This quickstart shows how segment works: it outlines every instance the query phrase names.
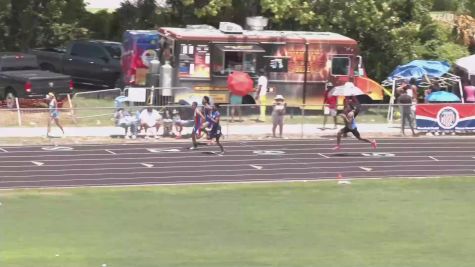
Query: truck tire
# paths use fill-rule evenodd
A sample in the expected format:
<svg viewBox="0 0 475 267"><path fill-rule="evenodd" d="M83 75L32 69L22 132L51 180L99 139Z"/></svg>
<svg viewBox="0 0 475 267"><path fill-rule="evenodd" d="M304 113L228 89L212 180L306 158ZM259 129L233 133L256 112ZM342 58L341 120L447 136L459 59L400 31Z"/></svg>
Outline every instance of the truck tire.
<svg viewBox="0 0 475 267"><path fill-rule="evenodd" d="M7 108L16 108L16 103L15 99L16 95L14 91L10 89L8 89L5 94L5 101Z"/></svg>

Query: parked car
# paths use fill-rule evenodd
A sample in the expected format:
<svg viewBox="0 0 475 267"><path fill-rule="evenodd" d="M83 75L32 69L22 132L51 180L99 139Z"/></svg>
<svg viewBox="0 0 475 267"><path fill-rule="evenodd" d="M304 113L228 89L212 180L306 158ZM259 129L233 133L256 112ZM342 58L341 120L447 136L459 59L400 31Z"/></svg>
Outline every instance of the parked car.
<svg viewBox="0 0 475 267"><path fill-rule="evenodd" d="M38 57L38 61L41 69L71 75L75 84L81 84L90 85L108 88L114 88L121 85L121 69L120 62L122 51L122 47L121 43L116 42L93 40L78 40L70 42L65 48L55 48L33 49L30 52Z"/></svg>
<svg viewBox="0 0 475 267"><path fill-rule="evenodd" d="M22 53L6 52L0 54L0 98L6 102L7 107L11 108L15 106L15 97L22 99L35 99L44 98L47 93L52 92L60 97L65 96L73 90L73 84L70 76L58 73L40 70L38 64L36 56Z"/></svg>

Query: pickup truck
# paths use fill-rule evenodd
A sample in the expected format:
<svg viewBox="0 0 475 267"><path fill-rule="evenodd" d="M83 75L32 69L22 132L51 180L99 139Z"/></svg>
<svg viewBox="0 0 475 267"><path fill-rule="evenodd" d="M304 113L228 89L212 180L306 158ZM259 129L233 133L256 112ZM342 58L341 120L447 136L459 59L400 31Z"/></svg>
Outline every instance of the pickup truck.
<svg viewBox="0 0 475 267"><path fill-rule="evenodd" d="M41 69L66 74L72 76L74 83L109 88L115 88L120 86L121 82L121 71L120 60L122 52L122 43L96 40L77 40L71 42L64 48L57 48L35 49L30 50L30 53L36 55Z"/></svg>
<svg viewBox="0 0 475 267"><path fill-rule="evenodd" d="M27 54L10 52L0 53L0 98L5 101L6 106L10 108L15 107L15 97L22 99L44 99L47 93L52 92L60 97L65 96L73 90L73 84L70 76L52 72L40 70L38 65L36 56Z"/></svg>

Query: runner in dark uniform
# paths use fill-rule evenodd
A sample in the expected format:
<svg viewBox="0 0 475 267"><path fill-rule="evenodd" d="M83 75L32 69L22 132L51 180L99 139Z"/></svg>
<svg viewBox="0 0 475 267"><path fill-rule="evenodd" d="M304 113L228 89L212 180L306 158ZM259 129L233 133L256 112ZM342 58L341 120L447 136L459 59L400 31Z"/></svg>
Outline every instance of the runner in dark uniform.
<svg viewBox="0 0 475 267"><path fill-rule="evenodd" d="M220 154L224 154L224 149L222 145L219 140L222 134L221 129L220 121L220 117L219 106L215 104L212 109L210 116L209 115L210 129L208 135L208 139L212 140L214 137L216 141L216 143L220 148Z"/></svg>
<svg viewBox="0 0 475 267"><path fill-rule="evenodd" d="M352 108L346 115L344 113L340 115L344 120L345 124L345 127L340 130L337 134L337 145L332 149L336 151L340 150L340 144L342 135L347 133L350 132L359 140L365 142L370 143L373 149L376 149L377 145L376 141L375 140L371 141L367 139L361 138L359 131L358 131L355 119L356 115L357 117L358 112L356 108Z"/></svg>
<svg viewBox="0 0 475 267"><path fill-rule="evenodd" d="M192 104L192 108L194 112L194 117L193 115L194 121L194 125L192 131L192 142L193 146L189 149L193 150L197 149L198 145L196 139L201 137L201 129L203 122L205 118L198 106L197 102L193 102Z"/></svg>

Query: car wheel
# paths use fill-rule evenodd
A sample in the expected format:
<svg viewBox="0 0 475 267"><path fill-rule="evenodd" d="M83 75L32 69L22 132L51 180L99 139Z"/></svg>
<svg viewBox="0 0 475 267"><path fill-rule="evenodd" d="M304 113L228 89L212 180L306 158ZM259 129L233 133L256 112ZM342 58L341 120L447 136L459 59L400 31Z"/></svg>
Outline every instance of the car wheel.
<svg viewBox="0 0 475 267"><path fill-rule="evenodd" d="M15 96L13 92L9 91L5 94L5 101L7 108L15 108L16 106Z"/></svg>

